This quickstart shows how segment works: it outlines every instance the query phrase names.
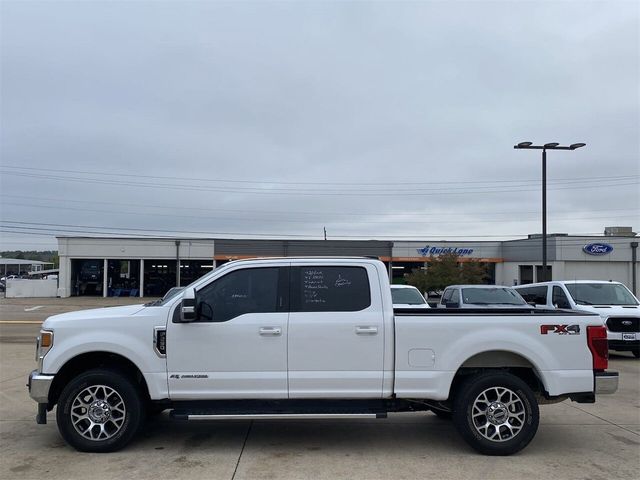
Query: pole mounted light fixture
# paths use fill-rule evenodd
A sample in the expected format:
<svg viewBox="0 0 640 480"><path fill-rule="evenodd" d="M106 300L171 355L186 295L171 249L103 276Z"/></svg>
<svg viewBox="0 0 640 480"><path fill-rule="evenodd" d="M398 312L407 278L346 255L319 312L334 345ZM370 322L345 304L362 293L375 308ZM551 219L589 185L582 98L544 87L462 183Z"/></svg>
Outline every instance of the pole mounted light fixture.
<svg viewBox="0 0 640 480"><path fill-rule="evenodd" d="M586 143L575 143L568 146L563 146L556 142L548 143L541 145L533 145L533 142L521 142L515 145L513 149L526 149L549 150L575 150L582 147L586 146Z"/></svg>
<svg viewBox="0 0 640 480"><path fill-rule="evenodd" d="M526 141L515 144L514 149L533 149L542 150L542 265L542 279L537 279L537 281L545 281L551 279L547 279L547 226L546 189L546 150L574 150L586 146L586 143L574 143L567 146L562 146L556 142L547 143L542 145L535 145L531 142Z"/></svg>

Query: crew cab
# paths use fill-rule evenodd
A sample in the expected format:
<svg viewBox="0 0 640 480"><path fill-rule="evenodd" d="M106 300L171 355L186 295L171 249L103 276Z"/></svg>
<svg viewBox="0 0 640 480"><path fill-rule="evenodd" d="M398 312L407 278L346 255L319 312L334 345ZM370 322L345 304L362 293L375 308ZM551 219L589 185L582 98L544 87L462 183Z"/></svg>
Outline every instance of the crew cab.
<svg viewBox="0 0 640 480"><path fill-rule="evenodd" d="M167 299L156 303L73 312L46 319L36 344L38 368L29 375L29 394L38 404L37 423L47 423L47 413L56 407L56 420L63 439L80 451L105 452L121 449L132 440L146 418L168 408L174 419L189 420L386 417L388 413L430 411L452 419L463 438L479 453L504 456L521 450L534 438L539 422L538 404L565 400L592 403L599 394L617 391L618 373L608 371L606 332L598 314L530 309L472 310L394 309L385 264L370 258L277 258L244 260L227 263Z"/></svg>
<svg viewBox="0 0 640 480"><path fill-rule="evenodd" d="M606 325L609 349L620 351L631 351L636 358L640 358L640 302L629 290L626 286L619 282L588 280L577 280L575 281L554 281L523 285L514 287L527 301L546 308L557 308L596 313L600 315Z"/></svg>

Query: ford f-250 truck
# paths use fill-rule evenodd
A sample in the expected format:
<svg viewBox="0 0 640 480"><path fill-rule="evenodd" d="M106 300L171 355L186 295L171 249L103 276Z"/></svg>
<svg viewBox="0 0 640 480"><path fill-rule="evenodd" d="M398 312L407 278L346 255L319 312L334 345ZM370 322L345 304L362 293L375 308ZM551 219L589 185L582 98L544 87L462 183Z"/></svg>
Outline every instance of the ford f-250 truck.
<svg viewBox="0 0 640 480"><path fill-rule="evenodd" d="M640 358L640 303L627 287L619 282L590 280L576 280L572 281L553 281L522 285L514 288L530 302L536 305L551 309L556 308L596 313L600 315L608 331L607 337L610 350L629 351L633 353L636 358Z"/></svg>
<svg viewBox="0 0 640 480"><path fill-rule="evenodd" d="M483 454L504 455L520 451L533 439L539 424L539 404L560 401L594 402L596 393L614 393L618 387L618 373L608 371L606 330L599 316L586 313L524 309L477 310L393 309L388 274L382 261L365 258L281 258L238 261L225 264L168 299L145 305L115 307L61 314L47 319L37 340L37 369L29 375L29 393L38 404L37 423L46 423L47 413L57 405L56 418L61 436L77 450L99 452L115 451L130 442L146 418L167 408L174 418L186 420L385 417L390 412L432 411L442 417L450 417L465 440Z"/></svg>

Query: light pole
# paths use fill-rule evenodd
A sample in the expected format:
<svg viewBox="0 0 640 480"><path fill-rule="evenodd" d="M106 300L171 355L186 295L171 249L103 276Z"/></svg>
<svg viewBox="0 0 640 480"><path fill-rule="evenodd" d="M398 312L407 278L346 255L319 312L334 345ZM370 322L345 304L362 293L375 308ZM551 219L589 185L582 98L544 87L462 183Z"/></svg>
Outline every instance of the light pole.
<svg viewBox="0 0 640 480"><path fill-rule="evenodd" d="M514 146L514 149L533 149L542 150L542 265L542 280L537 278L537 281L547 281L547 226L546 191L546 150L575 150L585 146L585 143L575 143L568 146L562 146L558 143L547 143L543 145L533 145L532 142L521 142Z"/></svg>

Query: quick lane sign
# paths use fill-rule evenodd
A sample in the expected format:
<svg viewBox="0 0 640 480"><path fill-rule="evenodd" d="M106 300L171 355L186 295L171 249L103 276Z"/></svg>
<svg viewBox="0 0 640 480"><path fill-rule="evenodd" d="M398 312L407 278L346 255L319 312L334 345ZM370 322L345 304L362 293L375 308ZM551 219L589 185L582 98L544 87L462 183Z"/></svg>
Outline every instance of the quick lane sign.
<svg viewBox="0 0 640 480"><path fill-rule="evenodd" d="M417 249L417 251L420 255L424 257L429 256L436 256L444 254L454 254L460 256L468 256L472 254L474 250L470 248L446 247L441 247L426 245L425 247Z"/></svg>

